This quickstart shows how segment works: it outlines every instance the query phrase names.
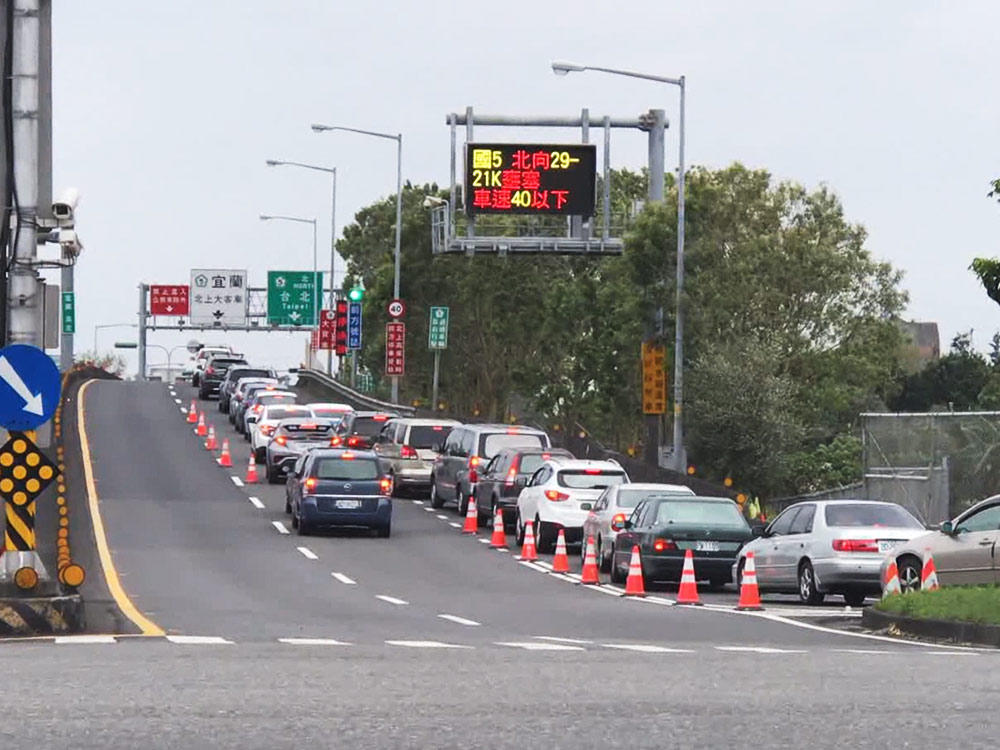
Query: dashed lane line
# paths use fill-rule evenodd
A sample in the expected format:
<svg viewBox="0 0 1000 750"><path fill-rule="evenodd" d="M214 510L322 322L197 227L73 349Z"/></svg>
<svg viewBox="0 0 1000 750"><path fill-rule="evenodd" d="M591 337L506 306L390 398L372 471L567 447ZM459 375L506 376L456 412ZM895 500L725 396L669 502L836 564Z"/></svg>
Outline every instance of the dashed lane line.
<svg viewBox="0 0 1000 750"><path fill-rule="evenodd" d="M534 639L538 640L579 645L587 645L595 643L591 640L551 636L533 636Z"/></svg>
<svg viewBox="0 0 1000 750"><path fill-rule="evenodd" d="M690 649L682 649L644 644L621 644L608 643L600 645L604 648L611 649L632 651L644 653L695 653Z"/></svg>
<svg viewBox="0 0 1000 750"><path fill-rule="evenodd" d="M233 482L236 487L244 487L244 482L239 477L235 476L230 476L231 481Z"/></svg>
<svg viewBox="0 0 1000 750"><path fill-rule="evenodd" d="M437 616L442 619L466 626L481 626L481 623L473 620L458 616L449 614L438 614Z"/></svg>
<svg viewBox="0 0 1000 750"><path fill-rule="evenodd" d="M175 403L180 404L182 403L181 399L177 398L174 399Z"/></svg>
<svg viewBox="0 0 1000 750"><path fill-rule="evenodd" d="M479 538L478 541L483 544L490 544L490 540L488 539L483 538Z"/></svg>
<svg viewBox="0 0 1000 750"><path fill-rule="evenodd" d="M388 603L395 605L406 605L409 603L405 600L394 597L386 595L375 595L375 598L379 599Z"/></svg>
<svg viewBox="0 0 1000 750"><path fill-rule="evenodd" d="M533 641L529 642L495 642L494 645L533 651L583 651L587 650L583 646L560 643L546 642L541 643Z"/></svg>
<svg viewBox="0 0 1000 750"><path fill-rule="evenodd" d="M433 513L434 511L434 509L430 507L425 507L422 509L426 512L430 512Z"/></svg>
<svg viewBox="0 0 1000 750"><path fill-rule="evenodd" d="M181 635L167 635L166 640L172 643L180 645L231 645L235 642L218 636L203 636Z"/></svg>
<svg viewBox="0 0 1000 750"><path fill-rule="evenodd" d="M386 645L414 648L443 649L473 649L473 646L435 641L405 640L385 640Z"/></svg>
<svg viewBox="0 0 1000 750"><path fill-rule="evenodd" d="M258 509L265 509L265 505L255 496L249 496L248 499L253 506Z"/></svg>
<svg viewBox="0 0 1000 750"><path fill-rule="evenodd" d="M346 585L356 585L356 581L352 579L344 574L339 572L332 572L331 576L340 582Z"/></svg>
<svg viewBox="0 0 1000 750"><path fill-rule="evenodd" d="M715 650L727 652L767 654L804 654L809 652L804 650L786 649L767 647L743 646L714 646Z"/></svg>
<svg viewBox="0 0 1000 750"><path fill-rule="evenodd" d="M279 638L278 642L289 645L306 646L349 646L353 644L328 638Z"/></svg>
<svg viewBox="0 0 1000 750"><path fill-rule="evenodd" d="M310 560L315 560L319 559L317 555L307 547L300 546L296 548L303 556Z"/></svg>
<svg viewBox="0 0 1000 750"><path fill-rule="evenodd" d="M278 532L285 535L290 534L289 528L288 530L281 521L272 521L272 526L274 526Z"/></svg>
<svg viewBox="0 0 1000 750"><path fill-rule="evenodd" d="M449 525L454 528L461 528L462 524L452 521L453 522L449 522Z"/></svg>
<svg viewBox="0 0 1000 750"><path fill-rule="evenodd" d="M442 514L438 514L437 517L438 519L445 520L447 521L449 517L446 515Z"/></svg>
<svg viewBox="0 0 1000 750"><path fill-rule="evenodd" d="M52 642L57 645L75 645L98 644L115 644L117 642L114 636L98 635L73 635L69 636L57 636Z"/></svg>
<svg viewBox="0 0 1000 750"><path fill-rule="evenodd" d="M416 505L420 506L424 505L424 502L419 500L412 500L413 504Z"/></svg>

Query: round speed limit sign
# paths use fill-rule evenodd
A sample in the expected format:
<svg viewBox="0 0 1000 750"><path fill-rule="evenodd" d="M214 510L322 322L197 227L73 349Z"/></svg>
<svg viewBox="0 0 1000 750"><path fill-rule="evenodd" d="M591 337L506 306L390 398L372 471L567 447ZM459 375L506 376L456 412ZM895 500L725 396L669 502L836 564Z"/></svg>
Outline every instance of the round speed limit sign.
<svg viewBox="0 0 1000 750"><path fill-rule="evenodd" d="M387 311L389 316L395 319L401 318L405 314L406 308L402 299L392 299L387 306Z"/></svg>

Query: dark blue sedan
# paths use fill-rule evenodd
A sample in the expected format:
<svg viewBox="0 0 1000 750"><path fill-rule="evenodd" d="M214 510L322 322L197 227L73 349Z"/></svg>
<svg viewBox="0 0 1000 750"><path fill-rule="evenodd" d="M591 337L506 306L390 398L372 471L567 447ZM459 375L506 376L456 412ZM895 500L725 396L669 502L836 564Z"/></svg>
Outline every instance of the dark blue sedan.
<svg viewBox="0 0 1000 750"><path fill-rule="evenodd" d="M383 473L377 457L373 452L344 449L315 449L302 456L289 474L286 485L286 511L292 514L292 526L297 529L299 535L307 535L317 528L344 527L357 527L373 529L380 536L389 538L391 531L392 505L392 479Z"/></svg>

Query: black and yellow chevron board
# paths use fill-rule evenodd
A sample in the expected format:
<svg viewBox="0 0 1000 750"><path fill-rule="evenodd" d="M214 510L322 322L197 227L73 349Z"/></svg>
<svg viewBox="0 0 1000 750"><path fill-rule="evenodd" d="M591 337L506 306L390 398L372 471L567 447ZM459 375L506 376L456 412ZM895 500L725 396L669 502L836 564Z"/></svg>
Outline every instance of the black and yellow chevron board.
<svg viewBox="0 0 1000 750"><path fill-rule="evenodd" d="M15 636L25 636L79 632L84 626L84 610L82 601L79 595L59 597L0 599L0 637Z"/></svg>
<svg viewBox="0 0 1000 750"><path fill-rule="evenodd" d="M4 545L5 551L29 551L35 549L35 501L21 505L12 502L6 502L6 523Z"/></svg>

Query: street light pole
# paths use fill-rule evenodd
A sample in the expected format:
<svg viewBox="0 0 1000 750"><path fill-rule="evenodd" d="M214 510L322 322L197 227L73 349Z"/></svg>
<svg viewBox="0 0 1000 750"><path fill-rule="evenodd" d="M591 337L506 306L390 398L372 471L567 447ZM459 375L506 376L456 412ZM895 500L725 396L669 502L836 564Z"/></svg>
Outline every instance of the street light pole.
<svg viewBox="0 0 1000 750"><path fill-rule="evenodd" d="M278 220L310 224L312 225L313 233L313 278L314 304L313 335L318 341L319 319L319 304L322 293L322 288L317 289L316 284L318 268L317 261L317 220L314 218L305 218L282 215L273 215L261 214L259 218L263 221Z"/></svg>
<svg viewBox="0 0 1000 750"><path fill-rule="evenodd" d="M402 198L402 171L401 167L402 153L402 133L393 134L341 126L336 126L320 124L312 124L311 129L315 132L340 131L357 133L397 141L397 184L394 271L393 293L395 298L400 298L401 250L401 220ZM398 403L399 395L399 376L392 376L391 387L391 399L393 403Z"/></svg>
<svg viewBox="0 0 1000 750"><path fill-rule="evenodd" d="M677 86L680 91L679 116L677 236L674 367L674 405L672 469L685 473L687 463L683 427L683 350L684 334L683 291L685 275L684 257L685 247L685 194L686 190L685 169L685 103L686 81L684 75L677 78L654 75L598 66L588 66L562 62L553 62L551 66L554 73L564 75L573 72L594 71L652 81Z"/></svg>
<svg viewBox="0 0 1000 750"><path fill-rule="evenodd" d="M133 324L119 323L117 324L98 324L94 326L94 348L93 348L95 359L98 355L98 330L122 327L128 327L137 328L139 324L131 323Z"/></svg>

